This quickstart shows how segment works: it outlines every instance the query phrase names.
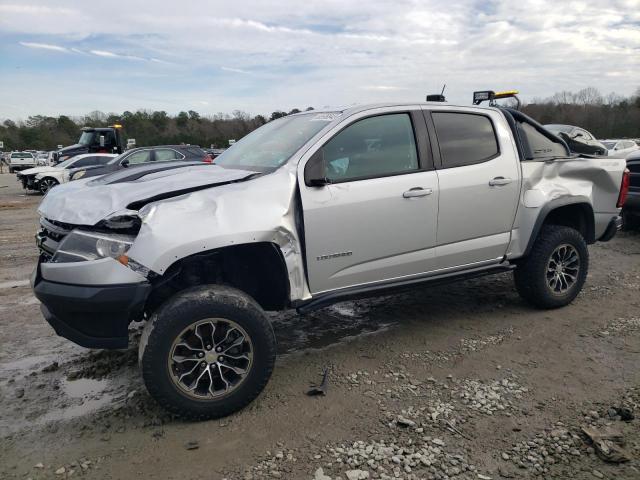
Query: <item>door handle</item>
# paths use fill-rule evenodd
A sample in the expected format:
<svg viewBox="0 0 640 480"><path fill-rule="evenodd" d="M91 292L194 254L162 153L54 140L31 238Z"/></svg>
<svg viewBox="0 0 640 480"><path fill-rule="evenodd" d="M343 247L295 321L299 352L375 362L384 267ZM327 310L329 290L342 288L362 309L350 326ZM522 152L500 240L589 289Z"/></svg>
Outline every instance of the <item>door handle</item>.
<svg viewBox="0 0 640 480"><path fill-rule="evenodd" d="M511 178L507 178L501 176L497 177L496 177L489 181L489 186L501 186L509 184L513 181Z"/></svg>
<svg viewBox="0 0 640 480"><path fill-rule="evenodd" d="M421 187L414 187L409 190L404 192L403 195L404 198L409 198L422 197L430 195L434 192L431 188L424 189Z"/></svg>

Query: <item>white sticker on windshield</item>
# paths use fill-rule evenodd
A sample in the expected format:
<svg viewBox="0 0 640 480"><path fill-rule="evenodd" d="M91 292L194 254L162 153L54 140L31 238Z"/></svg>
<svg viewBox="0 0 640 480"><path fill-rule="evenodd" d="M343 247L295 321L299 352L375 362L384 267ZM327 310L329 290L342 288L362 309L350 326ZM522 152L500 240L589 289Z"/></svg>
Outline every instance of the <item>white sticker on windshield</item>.
<svg viewBox="0 0 640 480"><path fill-rule="evenodd" d="M342 115L342 113L340 112L326 112L324 113L319 113L314 116L309 120L312 121L324 121L329 122L334 120Z"/></svg>

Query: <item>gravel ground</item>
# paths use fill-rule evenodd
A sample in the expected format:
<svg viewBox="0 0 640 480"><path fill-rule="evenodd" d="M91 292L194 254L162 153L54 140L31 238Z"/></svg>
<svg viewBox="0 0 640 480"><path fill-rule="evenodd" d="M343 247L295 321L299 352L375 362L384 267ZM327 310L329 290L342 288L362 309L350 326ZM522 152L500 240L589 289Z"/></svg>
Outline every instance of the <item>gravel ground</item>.
<svg viewBox="0 0 640 480"><path fill-rule="evenodd" d="M86 350L56 336L42 318L27 281L37 255L33 240L40 196L21 192L13 176L0 174L0 207L0 479L50 478L265 479L416 479L640 478L640 376L640 234L623 232L610 242L591 246L591 269L584 291L571 306L555 311L534 311L519 299L507 274L364 301L343 303L303 317L290 312L272 315L279 344L278 365L266 391L244 411L220 420L192 423L176 420L158 408L143 388L136 364L138 325L131 326L131 349L115 352ZM328 395L313 397L304 395L310 384L318 383L325 368L328 372ZM586 432L608 432L610 436L591 439Z"/></svg>

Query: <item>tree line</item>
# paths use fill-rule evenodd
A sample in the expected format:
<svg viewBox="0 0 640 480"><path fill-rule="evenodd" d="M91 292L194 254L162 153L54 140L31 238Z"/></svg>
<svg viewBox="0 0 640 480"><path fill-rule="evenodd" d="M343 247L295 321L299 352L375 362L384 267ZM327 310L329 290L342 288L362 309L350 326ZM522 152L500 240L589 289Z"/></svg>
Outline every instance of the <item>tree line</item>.
<svg viewBox="0 0 640 480"><path fill-rule="evenodd" d="M522 111L542 124L558 123L579 126L589 131L599 139L614 138L640 138L640 86L635 93L627 98L613 93L604 96L595 88L589 87L576 92L563 91L544 99L537 99L530 103L523 106Z"/></svg>
<svg viewBox="0 0 640 480"><path fill-rule="evenodd" d="M210 116L201 116L198 112L191 110L171 116L164 111L155 111L141 110L134 112L126 111L119 115L114 113L106 114L97 110L85 116L72 118L65 115L55 117L39 115L31 116L26 120L17 122L9 119L0 124L0 140L4 142L4 151L29 149L42 150L54 150L59 145L67 146L78 142L81 127L104 127L118 123L122 125L125 139L134 138L137 146L172 144L196 144L206 148L212 145L219 147L226 147L231 139L239 139L267 122L287 115L302 112L297 108L290 111L273 111L269 117L261 115L252 116L244 112L237 110L230 114L218 114ZM310 106L307 111L314 109Z"/></svg>
<svg viewBox="0 0 640 480"><path fill-rule="evenodd" d="M230 114L204 116L193 110L183 111L173 116L164 111L139 110L135 112L125 111L121 115L96 111L85 116L72 118L64 115L56 117L39 115L31 116L24 121L5 120L0 126L0 140L4 141L4 150L22 150L26 149L49 150L55 149L57 145L71 145L78 140L81 126L101 127L118 123L122 123L125 138L135 138L137 146L188 143L207 147L211 145L226 147L230 139L238 139L271 120L302 111L294 109L288 112L274 111L269 116L257 115L253 116L238 110ZM640 138L640 87L634 95L626 97L615 94L602 95L596 88L589 87L575 92L564 91L543 99L535 99L521 108L524 112L543 124L557 123L581 126L600 138ZM311 106L305 110L314 110Z"/></svg>

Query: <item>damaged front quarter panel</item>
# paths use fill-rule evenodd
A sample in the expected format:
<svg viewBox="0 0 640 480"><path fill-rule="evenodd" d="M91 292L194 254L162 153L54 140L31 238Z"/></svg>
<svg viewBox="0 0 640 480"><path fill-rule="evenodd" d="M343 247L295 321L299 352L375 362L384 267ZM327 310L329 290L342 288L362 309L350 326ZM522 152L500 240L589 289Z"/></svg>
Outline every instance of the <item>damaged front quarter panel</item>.
<svg viewBox="0 0 640 480"><path fill-rule="evenodd" d="M137 238L127 255L132 259L156 273L162 275L177 261L195 254L230 246L263 242L273 243L280 249L287 267L290 287L290 301L310 298L304 274L304 263L295 221L296 195L296 166L285 165L273 173L255 178L250 181L233 183L193 192L148 204L141 209L142 224Z"/></svg>

